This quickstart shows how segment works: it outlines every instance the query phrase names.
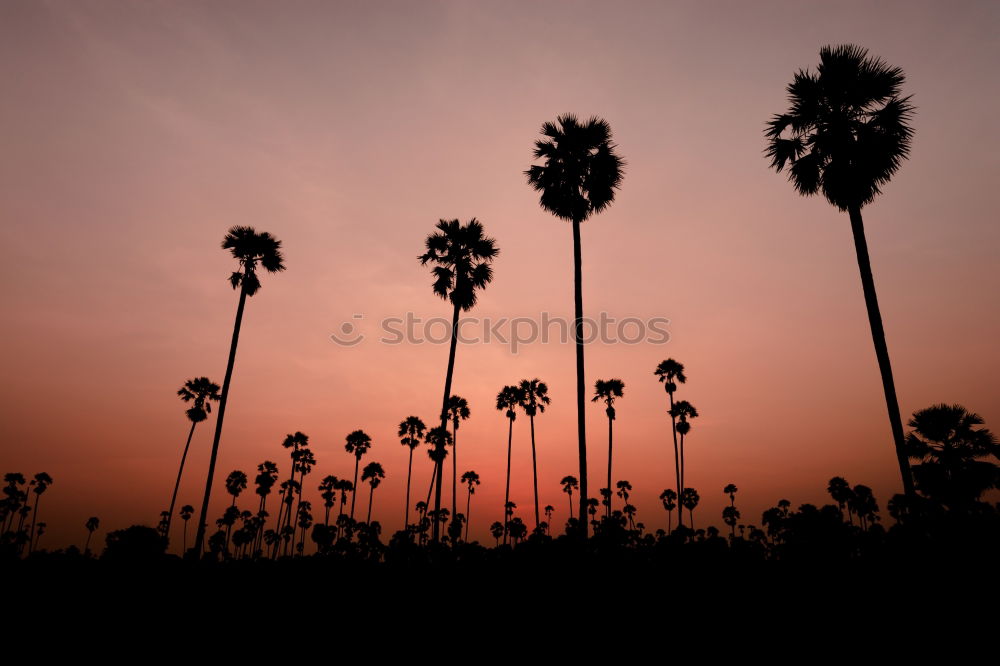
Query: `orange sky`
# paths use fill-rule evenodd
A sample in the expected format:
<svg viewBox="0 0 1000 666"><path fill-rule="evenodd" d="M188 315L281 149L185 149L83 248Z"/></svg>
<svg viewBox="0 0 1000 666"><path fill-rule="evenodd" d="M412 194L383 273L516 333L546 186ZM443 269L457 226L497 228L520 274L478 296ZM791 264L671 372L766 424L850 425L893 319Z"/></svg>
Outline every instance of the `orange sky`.
<svg viewBox="0 0 1000 666"><path fill-rule="evenodd" d="M590 345L586 381L618 376L627 383L616 426L616 477L632 481L640 520L655 529L666 521L656 497L673 479L665 396L651 371L666 356L685 362L690 379L678 394L700 410L688 443L688 479L703 495L695 520L719 524L725 483L736 483L746 524L783 496L798 503L827 501L824 485L833 474L873 486L882 506L899 485L848 220L821 199L802 199L762 158L764 121L787 106L784 89L797 67L815 67L822 44L855 42L904 69L916 109L913 156L864 216L903 415L939 401L960 402L1000 429L998 274L998 87L1000 8L996 3L664 3L474 2L12 2L0 4L0 204L5 325L0 331L6 380L0 386L0 471L49 472L56 481L43 500L41 519L51 525L42 546L82 542L86 517L98 515L104 531L153 520L167 503L187 426L176 391L186 378L207 374L221 383L237 297L226 281L234 261L217 246L230 224L252 225L283 240L287 266L248 303L220 456L213 519L228 500L220 486L227 472L271 458L288 470L282 437L299 429L310 436L319 465L307 482L311 494L324 474L350 475L354 461L342 448L346 433L365 428L389 477L376 492L374 514L391 534L402 522L406 453L395 434L398 421L413 413L429 421L440 398L448 349L442 345L336 347L327 336L357 312L371 334L384 316L449 316L415 257L438 218L479 218L501 247L494 280L474 314L496 318L572 312L572 229L541 210L523 175L540 124L565 111L607 118L628 168L617 202L583 227L584 307L589 315L668 317L672 339L667 345ZM542 504L555 504L559 526L567 515L558 479L576 472L573 346L531 344L514 355L500 343L459 348L454 391L468 398L473 416L460 430L460 470L476 469L484 480L471 511L476 536L501 516L507 423L492 403L501 385L537 375L549 384L553 405L536 423ZM513 498L526 521L532 513L527 420L515 424ZM212 427L201 426L179 502L200 503ZM606 464L604 411L594 404L588 416L592 470ZM426 488L430 462L419 451L415 487Z"/></svg>

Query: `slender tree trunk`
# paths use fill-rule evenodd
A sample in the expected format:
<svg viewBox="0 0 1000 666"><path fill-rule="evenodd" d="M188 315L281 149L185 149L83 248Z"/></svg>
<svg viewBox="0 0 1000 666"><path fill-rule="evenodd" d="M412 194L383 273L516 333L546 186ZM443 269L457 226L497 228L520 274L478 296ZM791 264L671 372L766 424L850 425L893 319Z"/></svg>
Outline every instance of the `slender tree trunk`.
<svg viewBox="0 0 1000 666"><path fill-rule="evenodd" d="M468 538L469 526L471 515L471 493L472 495L471 484L469 490L467 497L466 526L465 524L465 541L468 542Z"/></svg>
<svg viewBox="0 0 1000 666"><path fill-rule="evenodd" d="M460 313L460 306L454 305L448 366L442 403L441 420L441 427L447 430L448 414L448 401L451 394L452 381L455 362L457 339L457 331ZM443 463L445 452L443 440L438 446L438 458L435 462L438 470L435 488L435 519L433 523L433 541L438 542L440 538L440 514L443 468Z"/></svg>
<svg viewBox="0 0 1000 666"><path fill-rule="evenodd" d="M352 492L351 507L350 518L354 521L355 509L355 502L357 493L358 479L358 474L360 459L360 457L356 455L356 463L353 486L355 488Z"/></svg>
<svg viewBox="0 0 1000 666"><path fill-rule="evenodd" d="M669 535L672 531L672 511L668 511L668 527L667 534Z"/></svg>
<svg viewBox="0 0 1000 666"><path fill-rule="evenodd" d="M457 514L457 437L458 423L456 419L453 423L453 477L452 500L452 520Z"/></svg>
<svg viewBox="0 0 1000 666"><path fill-rule="evenodd" d="M92 535L92 531L88 531L88 535L85 544L84 554L86 554L89 550L89 545Z"/></svg>
<svg viewBox="0 0 1000 666"><path fill-rule="evenodd" d="M693 509L689 509L690 523L690 527L693 532L695 530L693 518Z"/></svg>
<svg viewBox="0 0 1000 666"><path fill-rule="evenodd" d="M908 458L906 454L903 427L890 362L884 330L876 293L860 207L851 205L849 213L864 295L876 355L881 375L891 430L905 494L911 498L915 496L915 492Z"/></svg>
<svg viewBox="0 0 1000 666"><path fill-rule="evenodd" d="M680 464L676 425L676 418L673 413L674 407L673 393L669 392L670 406L670 412L672 423L672 430L675 464L675 469L677 488L678 504L680 504L680 500L682 489L682 476ZM678 512L678 525L681 526L683 522L683 513L681 508ZM671 381L669 378L667 381Z"/></svg>
<svg viewBox="0 0 1000 666"><path fill-rule="evenodd" d="M184 521L183 538L183 551L182 555L186 554L187 550L186 545L186 534L188 523L187 519Z"/></svg>
<svg viewBox="0 0 1000 666"><path fill-rule="evenodd" d="M432 477L429 484L425 504L428 510L430 507L430 502L433 490L435 485L435 481L437 477L437 463L435 460L432 469Z"/></svg>
<svg viewBox="0 0 1000 666"><path fill-rule="evenodd" d="M371 514L373 499L374 485L371 485L370 491L369 504L366 521L366 524L370 525L371 521Z"/></svg>
<svg viewBox="0 0 1000 666"><path fill-rule="evenodd" d="M686 488L685 470L684 451L684 436L683 432L680 436L680 442L679 446L680 456L680 468L681 484L682 488Z"/></svg>
<svg viewBox="0 0 1000 666"><path fill-rule="evenodd" d="M205 542L205 535L207 516L221 436L235 360L239 336L247 295L245 284L240 288L240 294L227 366L216 421L216 427L214 435L204 496L199 520L195 546L195 553L202 553Z"/></svg>
<svg viewBox="0 0 1000 666"><path fill-rule="evenodd" d="M182 457L171 500L169 507L167 521L164 532L164 536L169 544L169 536L175 504L184 467L189 448L197 422L192 422L183 452Z"/></svg>
<svg viewBox="0 0 1000 666"><path fill-rule="evenodd" d="M504 544L507 544L507 506L510 501L509 495L510 487L511 465L512 437L512 428L514 420L508 417L509 421L508 447L507 458L507 468L506 477L505 498L503 512L504 538ZM572 508L571 513L572 516Z"/></svg>
<svg viewBox="0 0 1000 666"><path fill-rule="evenodd" d="M585 381L583 329L582 278L582 260L580 230L580 221L575 219L572 224L574 245L574 290L575 312L574 330L576 357L576 376L578 443L579 448L580 484L579 519L582 538L586 539L588 533L587 506L588 491L585 408Z"/></svg>
<svg viewBox="0 0 1000 666"><path fill-rule="evenodd" d="M412 473L412 469L413 447L409 446L409 457L407 481L405 515L404 529L408 529L409 525L409 519L408 519L410 507L410 493Z"/></svg>
<svg viewBox="0 0 1000 666"><path fill-rule="evenodd" d="M36 493L35 504L32 514L32 519L30 533L29 532L28 551L29 555L34 551L34 539L38 507L41 493Z"/></svg>
<svg viewBox="0 0 1000 666"><path fill-rule="evenodd" d="M610 518L612 508L611 504L612 500L612 495L611 491L612 485L612 464L613 442L613 419L609 416L608 421L609 425L608 436L608 471L607 475L608 503L606 510L606 515Z"/></svg>
<svg viewBox="0 0 1000 666"><path fill-rule="evenodd" d="M534 414L529 415L532 450L533 477L534 499L535 529L537 529L540 521L539 516L538 486L537 477L537 470L536 453L534 427Z"/></svg>
<svg viewBox="0 0 1000 666"><path fill-rule="evenodd" d="M570 491L568 492L569 510L569 515L571 519L573 517L573 513L572 492Z"/></svg>

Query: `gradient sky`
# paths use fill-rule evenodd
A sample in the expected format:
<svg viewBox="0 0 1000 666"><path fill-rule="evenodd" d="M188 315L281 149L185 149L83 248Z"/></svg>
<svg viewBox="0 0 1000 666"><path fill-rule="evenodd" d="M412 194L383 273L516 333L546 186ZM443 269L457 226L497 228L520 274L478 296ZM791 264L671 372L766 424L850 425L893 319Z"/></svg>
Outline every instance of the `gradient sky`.
<svg viewBox="0 0 1000 666"><path fill-rule="evenodd" d="M786 108L785 87L797 68L814 67L823 44L856 42L904 70L916 110L913 153L879 200L863 212L903 415L941 401L962 403L1000 430L998 229L1000 6L994 2L627 2L50 2L9 0L0 4L0 204L5 325L0 330L5 380L0 386L0 471L49 472L56 480L41 504L50 548L83 541L87 516L102 518L101 532L154 520L167 504L188 424L175 390L190 376L223 377L237 295L225 281L235 262L218 246L229 225L251 225L283 240L287 266L248 303L219 460L212 520L229 501L220 484L230 470L273 459L286 471L285 433L308 433L319 464L307 484L311 494L324 474L351 475L354 461L343 449L345 434L363 427L375 440L370 456L388 469L373 509L388 535L402 524L407 454L395 435L398 422L413 413L430 422L440 399L448 351L445 345L382 345L370 339L351 349L332 344L328 335L358 312L366 334L385 316L449 316L416 258L438 218L480 218L501 249L494 279L473 315L492 318L572 313L572 228L542 211L523 177L540 124L568 111L607 118L628 167L617 202L583 228L584 306L589 315L668 317L672 339L667 345L589 345L586 381L617 376L627 383L616 421L616 477L632 481L640 520L653 529L666 523L657 495L674 481L665 395L652 373L658 361L672 356L687 365L689 380L678 393L701 411L688 441L688 479L703 495L695 522L719 524L725 483L737 483L744 523L759 524L760 512L781 498L822 504L831 475L872 486L882 505L900 486L847 217L819 198L802 199L762 158L764 121ZM567 517L558 479L577 472L572 344L529 345L515 355L502 344L463 345L458 352L454 391L469 399L473 416L460 429L459 470L476 469L484 481L471 509L474 535L501 517L507 422L493 407L500 386L535 375L548 382L553 404L536 422L541 503L555 505L557 526ZM530 524L531 474L527 420L516 422L512 498ZM199 506L211 440L211 424L197 430L179 502ZM607 458L604 409L594 404L587 415L594 491ZM418 451L414 487L426 488L431 463Z"/></svg>

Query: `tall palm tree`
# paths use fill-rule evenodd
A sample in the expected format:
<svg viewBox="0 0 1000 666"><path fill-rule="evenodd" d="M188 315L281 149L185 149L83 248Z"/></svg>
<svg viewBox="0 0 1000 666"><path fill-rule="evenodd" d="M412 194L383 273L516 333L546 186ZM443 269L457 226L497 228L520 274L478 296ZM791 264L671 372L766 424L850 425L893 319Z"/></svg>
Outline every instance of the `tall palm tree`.
<svg viewBox="0 0 1000 666"><path fill-rule="evenodd" d="M279 474L277 466L273 461L264 461L257 466L258 473L255 478L255 492L260 498L258 510L258 515L261 521L259 527L255 535L253 551L260 547L260 540L262 537L267 516L266 505L267 496L271 493Z"/></svg>
<svg viewBox="0 0 1000 666"><path fill-rule="evenodd" d="M869 55L866 49L853 45L823 46L817 71L799 70L787 87L790 109L768 121L766 132L768 143L766 154L778 173L788 165L788 177L798 193L807 196L821 193L832 204L849 215L872 336L882 381L891 429L905 494L913 497L914 487L905 448L903 428L871 266L861 212L862 207L873 202L909 154L913 131L908 125L913 113L910 97L901 97L905 77L903 71Z"/></svg>
<svg viewBox="0 0 1000 666"><path fill-rule="evenodd" d="M610 491L612 484L613 423L617 415L614 406L615 399L623 397L624 383L619 379L604 380L598 379L595 384L595 393L592 402L604 401L606 405L606 412L609 424L608 437L608 457L607 480L607 498L606 515L611 516L611 495Z"/></svg>
<svg viewBox="0 0 1000 666"><path fill-rule="evenodd" d="M246 473L239 470L235 470L228 475L225 481L225 486L228 493L233 497L231 506L235 506L238 496L247 488L248 480Z"/></svg>
<svg viewBox="0 0 1000 666"><path fill-rule="evenodd" d="M456 395L451 395L447 405L448 416L452 423L453 431L452 443L453 473L452 504L452 513L453 517L457 515L457 485L458 481L457 472L457 432L460 420L467 420L470 416L470 411L466 399Z"/></svg>
<svg viewBox="0 0 1000 666"><path fill-rule="evenodd" d="M676 508L678 496L674 490L667 488L659 496L664 508L668 513L668 527L667 534L672 533L672 511Z"/></svg>
<svg viewBox="0 0 1000 666"><path fill-rule="evenodd" d="M38 509L39 501L41 496L53 482L51 476L44 472L36 474L31 484L35 486L32 491L35 495L34 509L32 511L32 520L31 529L29 533L28 548L29 555L33 551L36 523L38 516Z"/></svg>
<svg viewBox="0 0 1000 666"><path fill-rule="evenodd" d="M301 454L309 445L309 436L297 430L294 434L287 434L282 442L281 446L289 451L291 462L291 471L288 481L282 483L283 499L279 507L279 512L275 529L280 532L284 524L290 524L292 520L292 508L293 498L290 494L295 483L295 475L297 471L297 462Z"/></svg>
<svg viewBox="0 0 1000 666"><path fill-rule="evenodd" d="M686 400L676 402L671 411L671 416L677 419L676 430L680 437L679 443L680 457L680 479L683 488L685 481L685 467L684 444L685 437L690 431L691 426L690 419L698 417L698 413L694 406Z"/></svg>
<svg viewBox="0 0 1000 666"><path fill-rule="evenodd" d="M672 421L672 432L674 452L676 481L676 495L679 499L683 487L682 482L679 449L677 433L677 417L674 412L674 394L677 389L677 384L687 382L683 364L671 358L660 362L654 372L660 382L664 384L664 388L669 397L669 411ZM683 524L683 518L682 511L678 511L678 522L679 526Z"/></svg>
<svg viewBox="0 0 1000 666"><path fill-rule="evenodd" d="M908 457L919 462L913 469L917 487L924 495L945 505L951 510L968 509L988 490L1000 487L1000 468L995 462L1000 456L1000 447L995 436L985 427L983 418L960 405L938 404L915 412L907 425L914 430L907 437Z"/></svg>
<svg viewBox="0 0 1000 666"><path fill-rule="evenodd" d="M369 505L367 514L366 523L370 524L374 490L381 482L385 477L385 473L383 467L377 462L371 462L364 468L361 479L362 483L366 481L370 484L370 492Z"/></svg>
<svg viewBox="0 0 1000 666"><path fill-rule="evenodd" d="M356 461L353 485L355 492L352 493L350 517L352 521L354 518L358 480L358 476L360 461L372 444L372 440L364 431L359 429L352 432L346 436L345 450L355 456Z"/></svg>
<svg viewBox="0 0 1000 666"><path fill-rule="evenodd" d="M491 263L499 253L495 240L485 235L483 225L474 218L464 225L456 219L450 221L440 220L436 227L438 231L427 236L425 242L426 252L418 257L421 265L434 264L432 272L434 276L433 292L442 298L450 301L453 307L453 314L450 341L449 359L440 415L441 427L446 427L449 419L448 402L451 396L460 312L472 310L477 301L476 289L484 289L492 279L493 273ZM436 460L435 516L440 516L440 501L444 454ZM438 542L440 536L439 521L435 521L433 539Z"/></svg>
<svg viewBox="0 0 1000 666"><path fill-rule="evenodd" d="M739 491L735 484L729 483L724 488L724 494L728 495L731 502L731 506L735 506L735 494Z"/></svg>
<svg viewBox="0 0 1000 666"><path fill-rule="evenodd" d="M184 523L183 536L183 553L187 554L186 541L186 537L189 519L193 516L195 510L192 505L184 505L179 509L179 514Z"/></svg>
<svg viewBox="0 0 1000 666"><path fill-rule="evenodd" d="M461 478L462 483L466 484L468 489L467 500L467 509L465 515L465 541L468 541L468 534L471 511L471 497L475 492L476 486L480 485L480 476L474 471L471 470L464 473Z"/></svg>
<svg viewBox="0 0 1000 666"><path fill-rule="evenodd" d="M520 387L513 385L508 385L503 387L497 395L496 402L496 409L499 411L504 411L509 422L506 478L504 507L506 507L510 500L510 484L511 464L512 442L512 429L516 414L515 409L521 401L521 396ZM506 533L504 539L506 544Z"/></svg>
<svg viewBox="0 0 1000 666"><path fill-rule="evenodd" d="M407 478L405 520L404 525L404 529L409 527L410 493L412 472L413 450L419 446L424 437L426 428L424 422L419 418L415 416L409 416L399 424L398 434L402 445L408 447L408 471Z"/></svg>
<svg viewBox="0 0 1000 666"><path fill-rule="evenodd" d="M569 498L569 518L572 519L573 515L573 508L572 497L573 491L579 489L579 482L577 478L571 475L566 475L560 482L563 488L563 491L567 493ZM586 511L586 502L584 505ZM585 522L586 518L585 519L580 522Z"/></svg>
<svg viewBox="0 0 1000 666"><path fill-rule="evenodd" d="M336 502L339 480L337 476L329 475L322 479L318 487L321 499L323 499L325 512L324 521L324 526L329 526L329 521L330 511Z"/></svg>
<svg viewBox="0 0 1000 666"><path fill-rule="evenodd" d="M239 289L240 293L228 360L220 400L205 489L196 536L195 551L200 556L203 550L209 503L231 381L246 299L255 295L261 286L257 272L258 266L271 273L284 270L283 258L280 250L281 242L266 232L256 232L252 227L234 226L227 233L222 243L222 249L229 250L238 261L238 269L230 275L229 282L234 289Z"/></svg>
<svg viewBox="0 0 1000 666"><path fill-rule="evenodd" d="M583 343L582 264L580 225L592 215L601 212L611 204L622 181L624 161L616 154L608 121L595 117L581 123L574 114L563 114L554 122L544 122L540 132L548 139L535 141L534 158L543 160L543 164L531 166L525 173L529 183L540 194L540 205L545 210L572 223L574 255L574 289L575 323L574 328L577 380L577 419L580 472L580 495L579 518L584 538L587 530L587 501L588 496L586 448L584 351Z"/></svg>
<svg viewBox="0 0 1000 666"><path fill-rule="evenodd" d="M827 491L838 505L842 513L846 510L850 522L853 526L852 508L851 507L854 493L848 482L843 477L833 477L829 482Z"/></svg>
<svg viewBox="0 0 1000 666"><path fill-rule="evenodd" d="M85 526L88 532L87 538L85 543L85 547L83 551L85 555L89 552L89 544L93 533L99 526L100 521L98 517L91 517L86 521Z"/></svg>
<svg viewBox="0 0 1000 666"><path fill-rule="evenodd" d="M690 522L690 528L694 531L693 511L697 506L700 500L700 497L696 490L692 488L684 488L680 497L680 504L689 510Z"/></svg>
<svg viewBox="0 0 1000 666"><path fill-rule="evenodd" d="M163 535L169 542L169 534L177 496L187 455L196 425L206 419L211 411L211 402L220 400L220 387L205 376L187 380L177 393L184 403L193 402L192 406L186 410L186 415L191 424L184 448L169 507Z"/></svg>
<svg viewBox="0 0 1000 666"><path fill-rule="evenodd" d="M531 380L525 379L520 382L519 387L520 394L519 405L529 418L530 424L532 455L534 497L535 529L537 529L540 521L538 493L537 468L534 423L535 414L544 412L546 407L551 401L547 394L547 384L536 378Z"/></svg>

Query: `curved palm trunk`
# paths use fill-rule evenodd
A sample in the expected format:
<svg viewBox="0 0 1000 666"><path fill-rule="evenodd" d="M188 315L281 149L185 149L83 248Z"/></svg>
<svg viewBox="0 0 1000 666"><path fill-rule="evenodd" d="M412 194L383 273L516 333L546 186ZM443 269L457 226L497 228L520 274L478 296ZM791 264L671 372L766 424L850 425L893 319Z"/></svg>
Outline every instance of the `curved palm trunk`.
<svg viewBox="0 0 1000 666"><path fill-rule="evenodd" d="M588 488L587 477L586 427L585 418L585 382L583 332L582 277L582 261L580 231L580 220L573 219L573 230L574 252L574 290L575 312L574 330L576 357L576 377L578 441L579 450L580 484L579 520L582 538L586 538L588 531L587 508Z"/></svg>
<svg viewBox="0 0 1000 666"><path fill-rule="evenodd" d="M432 467L432 476L428 488L427 496L425 502L428 509L430 508L430 502L432 493L435 485L435 481L437 477L437 462L435 461Z"/></svg>
<svg viewBox="0 0 1000 666"><path fill-rule="evenodd" d="M507 455L507 469L506 476L505 499L503 510L504 538L504 544L507 544L507 507L509 503L510 478L511 462L512 440L512 433L513 419L509 418L508 450Z"/></svg>
<svg viewBox="0 0 1000 666"><path fill-rule="evenodd" d="M410 492L411 487L412 469L413 447L409 447L409 456L408 469L405 508L405 514L404 529L409 528Z"/></svg>
<svg viewBox="0 0 1000 666"><path fill-rule="evenodd" d="M535 527L537 528L539 524L539 510L538 493L537 470L535 440L533 420L535 419L533 413L529 418L530 422L532 453L533 475L534 501Z"/></svg>
<svg viewBox="0 0 1000 666"><path fill-rule="evenodd" d="M199 554L203 552L209 504L226 408L234 366L237 347L247 295L246 288L242 285L235 321L234 328L224 381L220 398L206 484L199 520L195 546L195 552Z"/></svg>
<svg viewBox="0 0 1000 666"><path fill-rule="evenodd" d="M677 501L679 505L682 489L682 477L680 464L679 451L676 426L676 418L673 413L674 407L673 392L669 393L670 405L670 411L672 423L672 431L675 465L675 470L677 489ZM679 528L683 523L683 511L681 507L678 512L678 522Z"/></svg>
<svg viewBox="0 0 1000 666"><path fill-rule="evenodd" d="M457 333L460 311L460 307L455 305L453 315L448 366L442 404L441 421L441 427L446 429L448 420L448 401L450 396L455 362L457 339ZM435 519L433 523L433 539L436 543L440 538L440 512L443 470L444 446L443 441L438 447L439 455L436 464L438 470L435 488Z"/></svg>
<svg viewBox="0 0 1000 666"><path fill-rule="evenodd" d="M850 206L849 213L864 295L874 346L882 381L891 429L905 494L912 498L915 494L908 458L905 452L903 428L893 378L884 330L877 299L860 207Z"/></svg>
<svg viewBox="0 0 1000 666"><path fill-rule="evenodd" d="M38 506L41 493L36 493L36 496L34 508L32 512L32 520L29 534L28 549L29 556L34 551L34 541L36 522L38 511Z"/></svg>
<svg viewBox="0 0 1000 666"><path fill-rule="evenodd" d="M169 507L167 521L164 532L164 536L169 544L169 536L175 504L184 467L189 448L197 422L192 422L184 449L170 504Z"/></svg>
<svg viewBox="0 0 1000 666"><path fill-rule="evenodd" d="M370 489L369 505L367 513L366 524L370 525L371 521L371 514L373 499L374 485L372 485Z"/></svg>
<svg viewBox="0 0 1000 666"><path fill-rule="evenodd" d="M612 464L613 442L613 419L609 416L608 421L609 425L608 436L608 467L607 478L608 500L608 505L606 508L606 514L609 518L611 514L612 495L611 491L612 485Z"/></svg>
<svg viewBox="0 0 1000 666"><path fill-rule="evenodd" d="M471 515L471 496L472 492L470 486L467 498L466 525L465 523L465 536L464 540L467 542L468 540L469 526Z"/></svg>
<svg viewBox="0 0 1000 666"><path fill-rule="evenodd" d="M353 486L354 490L352 491L351 508L350 517L352 521L354 519L355 511L355 502L357 493L358 475L358 471L360 460L360 456L356 456L356 463Z"/></svg>

